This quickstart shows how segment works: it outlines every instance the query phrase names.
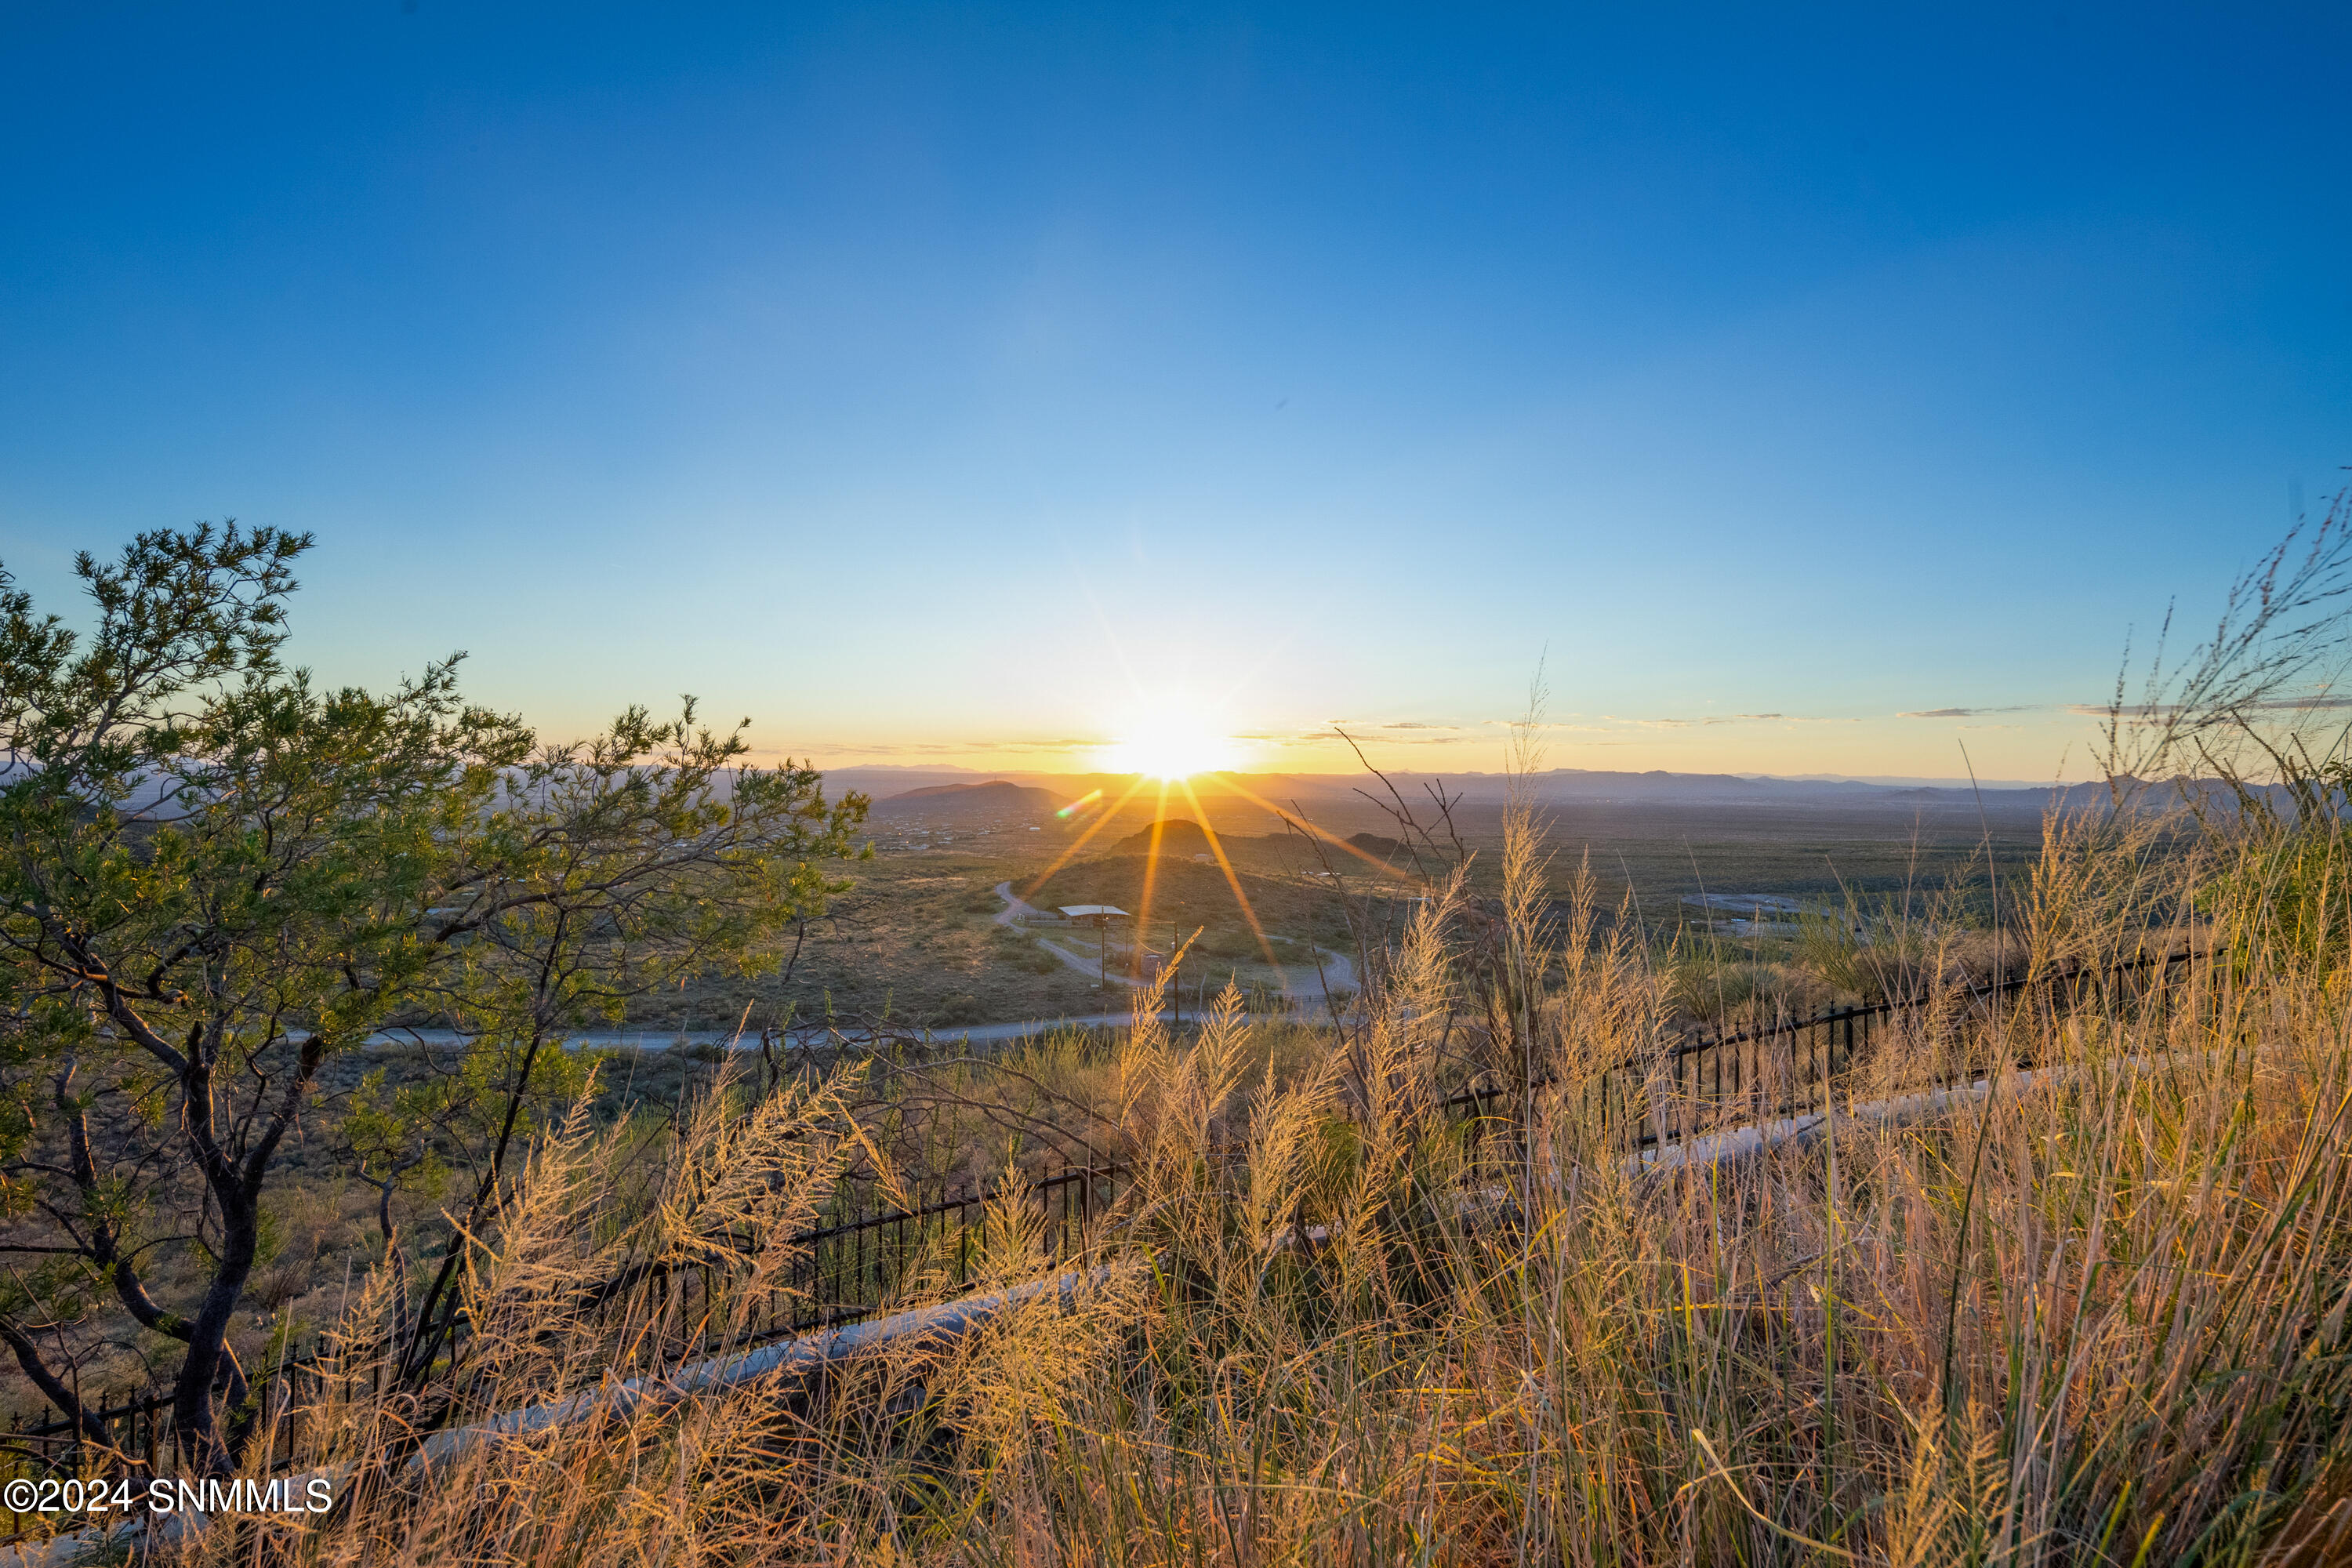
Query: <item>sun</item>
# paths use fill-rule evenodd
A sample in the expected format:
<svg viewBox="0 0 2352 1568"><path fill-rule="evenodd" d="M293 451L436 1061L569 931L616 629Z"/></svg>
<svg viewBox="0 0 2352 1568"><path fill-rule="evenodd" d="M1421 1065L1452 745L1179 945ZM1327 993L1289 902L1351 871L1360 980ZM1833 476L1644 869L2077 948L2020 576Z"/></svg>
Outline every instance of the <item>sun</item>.
<svg viewBox="0 0 2352 1568"><path fill-rule="evenodd" d="M1233 767L1238 759L1236 742L1202 723L1173 713L1154 716L1129 728L1124 735L1103 751L1102 763L1108 771L1172 780Z"/></svg>

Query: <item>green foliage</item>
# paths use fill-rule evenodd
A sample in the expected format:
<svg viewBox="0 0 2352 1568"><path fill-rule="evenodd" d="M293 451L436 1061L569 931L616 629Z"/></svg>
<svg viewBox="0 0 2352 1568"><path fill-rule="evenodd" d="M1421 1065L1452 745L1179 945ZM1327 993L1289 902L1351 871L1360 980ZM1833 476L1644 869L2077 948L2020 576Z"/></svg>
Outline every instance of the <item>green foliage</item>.
<svg viewBox="0 0 2352 1568"><path fill-rule="evenodd" d="M992 933L996 959L1009 967L1027 973L1039 974L1051 973L1062 968L1061 963L1041 948L1034 940L1023 931L1011 927L995 927Z"/></svg>
<svg viewBox="0 0 2352 1568"><path fill-rule="evenodd" d="M44 1263L0 1313L0 1339L70 1416L72 1380L40 1361L39 1329L107 1293L143 1328L185 1345L175 1410L184 1435L224 1464L215 1394L238 1403L246 1382L222 1336L272 1237L265 1191L280 1145L312 1104L321 1064L393 1024L431 1019L471 1040L446 1080L408 1095L363 1089L345 1132L355 1168L375 1184L436 1179L450 1161L475 1177L469 1219L485 1214L541 1107L578 1094L586 1067L561 1046L567 1031L616 1016L631 996L696 973L755 966L777 932L835 890L819 863L849 853L864 799L828 803L812 769L743 767L744 733L700 726L690 698L671 721L632 707L588 742L544 744L520 721L462 701L454 655L386 693L322 689L278 661L292 564L310 537L229 526L141 534L115 563L76 562L97 622L86 635L46 615L0 571L0 1200L39 1237L6 1245ZM149 1298L141 1259L191 1237L213 1264L202 1298L178 1311Z"/></svg>
<svg viewBox="0 0 2352 1568"><path fill-rule="evenodd" d="M980 1023L984 1019L986 1010L977 996L969 993L957 993L947 997L940 1006L932 1021L936 1026L963 1026Z"/></svg>

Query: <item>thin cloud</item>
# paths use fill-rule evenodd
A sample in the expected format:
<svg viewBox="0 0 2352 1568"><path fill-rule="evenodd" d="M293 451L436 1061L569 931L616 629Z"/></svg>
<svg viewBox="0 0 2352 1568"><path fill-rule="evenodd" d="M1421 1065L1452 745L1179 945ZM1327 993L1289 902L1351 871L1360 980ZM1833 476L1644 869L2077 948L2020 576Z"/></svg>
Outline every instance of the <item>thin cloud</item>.
<svg viewBox="0 0 2352 1568"><path fill-rule="evenodd" d="M1780 712L1737 714L1734 719L1740 721L1769 721L1791 724L1835 724L1862 722L1860 719L1849 716L1823 716L1800 715Z"/></svg>
<svg viewBox="0 0 2352 1568"><path fill-rule="evenodd" d="M1379 747L1456 745L1476 738L1454 724L1406 721L1389 721L1338 720L1324 727L1308 730L1235 733L1234 739L1263 745L1285 747L1323 747L1339 743L1340 731Z"/></svg>
<svg viewBox="0 0 2352 1568"><path fill-rule="evenodd" d="M1604 716L1605 721L1617 725L1674 729L1754 722L1767 722L1785 724L1839 724L1862 722L1859 719L1848 717L1805 715L1771 711L1725 715L1706 715L1695 717L1623 718L1612 715Z"/></svg>
<svg viewBox="0 0 2352 1568"><path fill-rule="evenodd" d="M1334 719L1320 730L1300 731L1276 743L1307 745L1329 744L1343 732L1382 747L1454 744L1472 738L1465 725L1452 721L1360 719Z"/></svg>
<svg viewBox="0 0 2352 1568"><path fill-rule="evenodd" d="M1992 714L2032 711L2040 705L2021 704L2002 706L1950 707L1899 712L1896 717L1910 719L1938 719L1967 718Z"/></svg>

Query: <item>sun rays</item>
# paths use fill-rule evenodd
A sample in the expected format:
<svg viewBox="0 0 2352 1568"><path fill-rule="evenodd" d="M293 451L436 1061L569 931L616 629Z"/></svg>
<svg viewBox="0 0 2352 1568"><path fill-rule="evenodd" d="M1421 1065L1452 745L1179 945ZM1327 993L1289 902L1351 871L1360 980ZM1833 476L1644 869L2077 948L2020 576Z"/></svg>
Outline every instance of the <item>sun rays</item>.
<svg viewBox="0 0 2352 1568"><path fill-rule="evenodd" d="M1234 896L1236 903L1252 931L1268 965L1286 988L1287 979L1273 952L1270 942L1207 813L1187 778L1179 784L1194 810L1215 860Z"/></svg>
<svg viewBox="0 0 2352 1568"><path fill-rule="evenodd" d="M1139 776L1118 799L1097 812L1093 820L1031 883L1032 888L1041 887L1061 869L1106 826L1116 818L1119 810L1142 789L1148 781ZM1088 800L1098 798L1102 792L1097 790L1092 793Z"/></svg>
<svg viewBox="0 0 2352 1568"><path fill-rule="evenodd" d="M1139 681L1135 696L1097 755L1106 771L1132 776L1115 797L1097 788L1055 814L1066 822L1090 818L1030 884L1040 888L1080 856L1100 833L1150 789L1148 833L1134 929L1139 953L1147 944L1164 882L1160 863L1171 799L1187 806L1205 838L1208 849L1265 963L1286 991L1290 982L1272 941L1194 780L1195 774L1214 773L1218 789L1266 812L1320 845L1330 846L1383 875L1396 872L1387 862L1265 798L1236 780L1232 770L1244 763L1245 746L1212 719L1223 704L1204 704L1180 689L1146 692ZM1118 662L1132 681L1136 672L1122 656Z"/></svg>
<svg viewBox="0 0 2352 1568"><path fill-rule="evenodd" d="M1180 797L1201 829L1212 857L1266 966L1286 991L1290 980L1200 791L1196 790L1190 773L1206 770L1178 765L1208 754L1193 738L1176 738L1181 732L1173 731L1128 755L1157 758L1166 771L1140 771L1114 800L1097 789L1057 814L1070 819L1091 810L1092 819L1031 884L1041 887L1074 859L1147 788L1152 789L1141 886L1133 920L1138 952L1147 945L1160 894L1160 863L1171 797ZM1229 773L1221 772L1216 782L1221 789L1265 811L1318 845L1326 845L1385 875L1395 875L1398 868L1248 788Z"/></svg>

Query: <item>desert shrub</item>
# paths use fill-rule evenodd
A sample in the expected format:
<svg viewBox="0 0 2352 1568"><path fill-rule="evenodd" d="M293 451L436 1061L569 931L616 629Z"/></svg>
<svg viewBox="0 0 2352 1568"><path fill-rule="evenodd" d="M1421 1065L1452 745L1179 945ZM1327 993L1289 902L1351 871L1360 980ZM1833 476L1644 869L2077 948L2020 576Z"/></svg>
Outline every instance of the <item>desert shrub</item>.
<svg viewBox="0 0 2352 1568"><path fill-rule="evenodd" d="M1721 1026L1738 1026L1811 1015L1843 999L1843 992L1812 967L1794 960L1767 960L1737 955L1716 942L1705 941L1675 943L1658 961L1663 998L1676 1016Z"/></svg>
<svg viewBox="0 0 2352 1568"><path fill-rule="evenodd" d="M1255 936L1245 929L1211 929L1195 941L1194 952L1200 957L1255 962L1262 959L1264 951Z"/></svg>
<svg viewBox="0 0 2352 1568"><path fill-rule="evenodd" d="M267 1310L275 1311L305 1294L310 1289L316 1260L309 1255L285 1255L257 1270L250 1292L256 1303Z"/></svg>
<svg viewBox="0 0 2352 1568"><path fill-rule="evenodd" d="M931 1016L934 1024L944 1026L971 1025L982 1021L986 1013L985 1006L977 995L968 993L958 993L946 997L933 1011Z"/></svg>
<svg viewBox="0 0 2352 1568"><path fill-rule="evenodd" d="M1034 939L1011 928L995 928L992 939L997 960L1016 971L1034 974L1051 973L1063 967L1060 962L1041 948Z"/></svg>

